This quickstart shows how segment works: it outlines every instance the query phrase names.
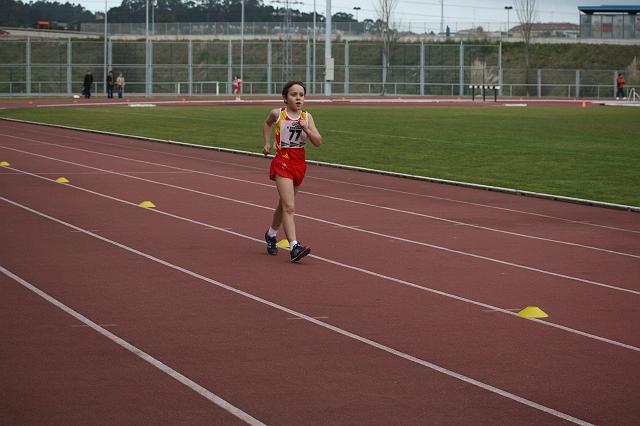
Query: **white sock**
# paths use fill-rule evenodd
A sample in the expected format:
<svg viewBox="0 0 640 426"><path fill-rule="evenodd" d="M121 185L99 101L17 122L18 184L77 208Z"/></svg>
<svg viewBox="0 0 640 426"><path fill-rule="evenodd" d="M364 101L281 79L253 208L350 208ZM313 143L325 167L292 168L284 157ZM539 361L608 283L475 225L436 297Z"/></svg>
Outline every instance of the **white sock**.
<svg viewBox="0 0 640 426"><path fill-rule="evenodd" d="M276 237L277 233L277 230L270 227L267 233L270 238L272 238Z"/></svg>
<svg viewBox="0 0 640 426"><path fill-rule="evenodd" d="M297 243L298 245L298 241L296 240L294 240L290 242L290 248L293 248Z"/></svg>

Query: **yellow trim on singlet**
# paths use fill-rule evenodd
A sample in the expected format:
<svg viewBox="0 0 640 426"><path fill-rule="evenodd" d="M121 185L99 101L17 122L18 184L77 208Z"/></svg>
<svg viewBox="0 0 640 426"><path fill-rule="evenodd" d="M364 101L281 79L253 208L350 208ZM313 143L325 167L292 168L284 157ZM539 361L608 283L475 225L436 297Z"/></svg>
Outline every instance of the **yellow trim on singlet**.
<svg viewBox="0 0 640 426"><path fill-rule="evenodd" d="M287 114L286 115L286 110L285 108L281 108L280 113L277 120L276 119L275 128L275 145L277 149L281 149L280 140L280 136L281 128L280 124L281 120L286 120Z"/></svg>

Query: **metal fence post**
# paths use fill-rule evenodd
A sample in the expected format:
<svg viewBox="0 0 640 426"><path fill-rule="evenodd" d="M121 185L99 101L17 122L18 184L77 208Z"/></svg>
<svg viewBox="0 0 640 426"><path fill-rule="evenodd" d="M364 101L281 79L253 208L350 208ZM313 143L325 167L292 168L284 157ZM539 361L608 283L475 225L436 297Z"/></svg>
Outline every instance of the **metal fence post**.
<svg viewBox="0 0 640 426"><path fill-rule="evenodd" d="M67 41L67 95L71 97L72 91L72 42L70 37Z"/></svg>
<svg viewBox="0 0 640 426"><path fill-rule="evenodd" d="M149 42L148 37L146 37L145 42L145 95L149 97Z"/></svg>
<svg viewBox="0 0 640 426"><path fill-rule="evenodd" d="M25 89L27 97L31 95L31 38L28 36L26 44L26 65L25 69L26 73L25 77L26 81L26 87Z"/></svg>
<svg viewBox="0 0 640 426"><path fill-rule="evenodd" d="M580 69L576 70L575 83L576 86L575 91L575 97L578 98L580 97Z"/></svg>
<svg viewBox="0 0 640 426"><path fill-rule="evenodd" d="M419 93L420 91L420 96L424 96L424 92L425 70L425 59L424 42L421 42L420 47L420 88Z"/></svg>
<svg viewBox="0 0 640 426"><path fill-rule="evenodd" d="M188 42L188 96L192 96L193 94L193 44L191 38Z"/></svg>
<svg viewBox="0 0 640 426"><path fill-rule="evenodd" d="M112 69L113 65L113 41L110 37L109 39L108 44L108 65L109 69Z"/></svg>
<svg viewBox="0 0 640 426"><path fill-rule="evenodd" d="M464 46L462 41L460 42L459 55L459 96L462 97L464 96Z"/></svg>
<svg viewBox="0 0 640 426"><path fill-rule="evenodd" d="M617 71L613 71L613 76L612 93L612 97L615 98L617 94L617 84L616 80L617 76Z"/></svg>
<svg viewBox="0 0 640 426"><path fill-rule="evenodd" d="M148 76L149 74L149 80L148 78L149 85L148 96L153 96L153 62L154 64L153 55L153 41L149 39L149 71Z"/></svg>
<svg viewBox="0 0 640 426"><path fill-rule="evenodd" d="M542 71L543 70L539 69L537 71L537 81L538 97L542 97Z"/></svg>
<svg viewBox="0 0 640 426"><path fill-rule="evenodd" d="M310 44L311 46L311 42L308 38L307 41L307 48L305 52L306 52L307 56L306 55L307 60L305 68L305 73L304 75L305 81L309 81L311 77L311 70L310 66L311 60L311 49Z"/></svg>
<svg viewBox="0 0 640 426"><path fill-rule="evenodd" d="M103 84L103 93L107 98L107 86L108 64L108 38L107 34L108 28L107 19L107 15L105 14L104 34L103 47L103 76L102 80Z"/></svg>
<svg viewBox="0 0 640 426"><path fill-rule="evenodd" d="M349 44L348 40L345 41L344 54L344 93L345 95L349 95Z"/></svg>
<svg viewBox="0 0 640 426"><path fill-rule="evenodd" d="M231 82L233 78L232 71L232 43L230 39L228 42L228 69L227 76L226 93L229 94L231 93Z"/></svg>
<svg viewBox="0 0 640 426"><path fill-rule="evenodd" d="M272 44L271 39L268 40L267 49L267 94L270 95L272 94Z"/></svg>
<svg viewBox="0 0 640 426"><path fill-rule="evenodd" d="M498 59L498 65L499 67L498 72L498 76L499 80L498 83L500 88L499 90L499 94L502 98L503 94L503 79L502 58L502 42L499 42Z"/></svg>
<svg viewBox="0 0 640 426"><path fill-rule="evenodd" d="M387 72L387 68L386 66L387 60L384 48L382 50L382 88L381 93L386 93L385 88L386 84Z"/></svg>

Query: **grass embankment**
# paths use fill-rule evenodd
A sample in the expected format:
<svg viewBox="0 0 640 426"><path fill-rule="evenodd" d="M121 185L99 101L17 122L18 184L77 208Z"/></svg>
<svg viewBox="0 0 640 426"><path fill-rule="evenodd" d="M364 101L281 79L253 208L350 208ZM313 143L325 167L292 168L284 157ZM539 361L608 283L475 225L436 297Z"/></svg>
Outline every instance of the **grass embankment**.
<svg viewBox="0 0 640 426"><path fill-rule="evenodd" d="M640 207L640 145L634 125L640 120L639 111L631 108L591 108L543 107L514 108L424 107L332 107L311 105L310 109L324 138L324 144L319 150L311 146L307 149L309 159L426 176L631 205ZM134 108L76 108L5 110L0 115L30 120L223 147L260 152L262 123L268 111L265 107L227 107Z"/></svg>

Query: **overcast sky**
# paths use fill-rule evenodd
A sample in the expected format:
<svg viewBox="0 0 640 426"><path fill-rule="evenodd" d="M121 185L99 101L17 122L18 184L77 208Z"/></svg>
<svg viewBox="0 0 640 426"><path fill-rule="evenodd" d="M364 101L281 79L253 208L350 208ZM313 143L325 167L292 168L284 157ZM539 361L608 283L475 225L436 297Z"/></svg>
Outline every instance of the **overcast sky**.
<svg viewBox="0 0 640 426"><path fill-rule="evenodd" d="M444 23L452 27L463 24L505 23L507 19L507 12L503 7L515 5L513 0L444 0ZM537 0L538 22L569 22L578 23L578 6L621 5L640 5L640 0ZM441 11L441 0L399 0L394 16L395 21L405 24L419 25L421 23L440 23ZM333 14L340 12L350 13L355 16L356 12L352 7L357 6L361 8L357 13L359 21L366 18L377 19L376 7L380 0L331 0ZM91 11L104 11L105 0L68 0L75 4L79 3ZM314 8L314 0L290 0L293 9L312 12ZM327 0L315 0L316 11L325 15ZM509 18L512 25L518 21L514 9L509 12ZM122 0L107 0L109 7L119 6ZM265 5L281 6L284 0L274 3L270 0L264 0Z"/></svg>

